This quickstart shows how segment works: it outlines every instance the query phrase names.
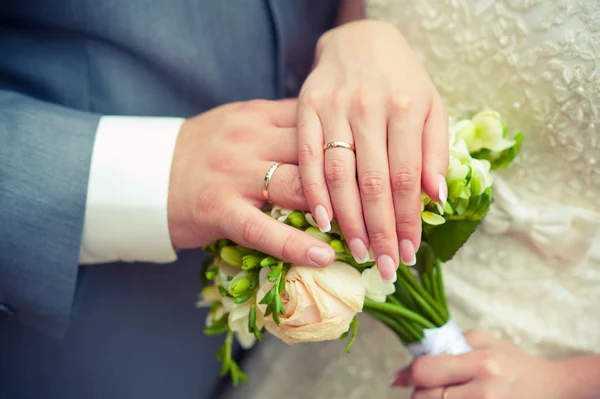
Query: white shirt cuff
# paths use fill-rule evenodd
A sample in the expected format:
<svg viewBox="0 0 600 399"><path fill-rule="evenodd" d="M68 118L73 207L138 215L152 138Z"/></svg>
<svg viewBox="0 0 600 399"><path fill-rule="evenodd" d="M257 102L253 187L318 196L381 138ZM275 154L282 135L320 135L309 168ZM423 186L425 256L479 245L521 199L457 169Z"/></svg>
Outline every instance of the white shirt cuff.
<svg viewBox="0 0 600 399"><path fill-rule="evenodd" d="M80 258L80 264L115 262L113 261L168 263L176 260L177 256L172 246L168 227L167 208L170 174L174 149L183 118L103 116L97 129L91 164Z"/></svg>

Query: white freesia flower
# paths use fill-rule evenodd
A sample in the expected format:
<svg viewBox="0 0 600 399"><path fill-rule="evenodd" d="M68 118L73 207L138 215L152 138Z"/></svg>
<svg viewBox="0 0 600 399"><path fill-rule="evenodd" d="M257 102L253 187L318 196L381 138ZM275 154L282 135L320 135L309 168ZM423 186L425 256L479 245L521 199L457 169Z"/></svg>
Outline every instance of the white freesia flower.
<svg viewBox="0 0 600 399"><path fill-rule="evenodd" d="M472 120L464 119L451 124L449 128L450 147L454 146L458 140L463 140L467 143L471 141L475 138L476 128Z"/></svg>
<svg viewBox="0 0 600 399"><path fill-rule="evenodd" d="M230 310L228 320L228 325L231 331L232 331L236 334L236 338L240 344L245 349L250 349L254 344L256 340L255 335L249 331L248 325L249 323L249 314L254 301L249 300L241 304L233 304ZM256 325L258 329L262 329L264 325L264 319L261 314L256 314Z"/></svg>
<svg viewBox="0 0 600 399"><path fill-rule="evenodd" d="M215 283L222 285L224 289L228 291L232 280L237 275L242 271L240 268L230 265L224 262L220 262L218 274L215 279Z"/></svg>
<svg viewBox="0 0 600 399"><path fill-rule="evenodd" d="M371 267L366 269L362 273L362 277L366 292L364 296L374 301L382 303L386 301L386 296L395 293L395 287L393 282L387 282L383 280L376 266Z"/></svg>
<svg viewBox="0 0 600 399"><path fill-rule="evenodd" d="M209 307L212 303L220 301L221 297L216 286L212 285L203 288L201 292L198 294L198 298L195 306L199 308L204 307Z"/></svg>
<svg viewBox="0 0 600 399"><path fill-rule="evenodd" d="M317 268L295 265L291 267L286 275L285 291L282 295L282 300L286 315L280 315L280 323L279 327L269 316L265 321L265 327L269 332L288 344L339 339L340 335L347 331L355 315L362 310L365 294L365 287L360 273L350 265L339 261L335 262L326 268ZM259 281L260 285L256 299L260 314L264 315L266 308L260 301L272 287L273 283L268 281L267 276L269 272L269 268L263 268L260 273Z"/></svg>
<svg viewBox="0 0 600 399"><path fill-rule="evenodd" d="M472 175L470 187L471 187L471 195L479 195L483 193L486 189L492 185L493 181L491 173L491 166L490 162L486 160L482 160L472 159L471 164Z"/></svg>
<svg viewBox="0 0 600 399"><path fill-rule="evenodd" d="M306 214L305 212L305 217L308 223L313 227L318 227L318 225L315 220L311 213L307 212Z"/></svg>
<svg viewBox="0 0 600 399"><path fill-rule="evenodd" d="M293 211L293 210L274 205L272 208L271 212L271 216L281 222L285 222L289 216Z"/></svg>
<svg viewBox="0 0 600 399"><path fill-rule="evenodd" d="M504 137L504 130L499 113L491 110L486 110L480 112L473 117L472 121L475 127L475 135L473 140L467 142L470 151L475 152L484 149L488 149L496 153L503 151L515 145L515 140L506 140Z"/></svg>

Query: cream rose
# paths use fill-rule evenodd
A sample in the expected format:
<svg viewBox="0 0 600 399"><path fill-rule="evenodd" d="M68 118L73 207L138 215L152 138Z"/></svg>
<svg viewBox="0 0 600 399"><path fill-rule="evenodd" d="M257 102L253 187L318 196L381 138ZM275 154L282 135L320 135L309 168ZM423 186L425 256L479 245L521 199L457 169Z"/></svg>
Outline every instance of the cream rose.
<svg viewBox="0 0 600 399"><path fill-rule="evenodd" d="M365 295L365 287L361 274L351 266L345 263L337 261L323 269L295 265L291 267L286 276L285 292L281 294L286 316L280 316L280 326L276 325L271 316L265 318L265 328L272 334L288 344L303 342L313 342L338 339L348 328L355 315L362 311ZM270 269L262 268L260 275L260 287L256 296L257 304L274 285L266 279ZM258 304L259 311L263 316L267 305Z"/></svg>

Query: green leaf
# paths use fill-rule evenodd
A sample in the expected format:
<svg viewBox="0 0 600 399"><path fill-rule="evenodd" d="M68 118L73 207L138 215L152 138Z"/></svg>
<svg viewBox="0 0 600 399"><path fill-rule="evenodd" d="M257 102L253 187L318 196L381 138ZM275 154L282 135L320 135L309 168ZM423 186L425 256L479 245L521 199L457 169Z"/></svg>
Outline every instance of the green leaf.
<svg viewBox="0 0 600 399"><path fill-rule="evenodd" d="M229 297L231 296L227 290L221 285L218 285L217 287L221 296L225 297Z"/></svg>
<svg viewBox="0 0 600 399"><path fill-rule="evenodd" d="M431 247L439 259L443 262L450 260L455 254L466 242L480 224L481 220L466 220L449 220L444 224L437 226L427 231L426 241Z"/></svg>
<svg viewBox="0 0 600 399"><path fill-rule="evenodd" d="M235 297L234 302L237 304L241 304L245 302L253 297L255 293L255 291L249 291L241 295Z"/></svg>

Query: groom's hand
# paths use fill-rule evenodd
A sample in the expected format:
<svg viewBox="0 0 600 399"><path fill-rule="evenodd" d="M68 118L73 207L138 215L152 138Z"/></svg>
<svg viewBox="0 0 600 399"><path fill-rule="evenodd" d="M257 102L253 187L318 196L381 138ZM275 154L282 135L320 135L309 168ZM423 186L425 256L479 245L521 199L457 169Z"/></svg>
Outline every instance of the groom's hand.
<svg viewBox="0 0 600 399"><path fill-rule="evenodd" d="M334 252L330 246L301 231L280 223L264 214L260 209L264 204L263 187L265 176L270 167L277 161L281 164L276 170L268 186L269 199L275 204L288 208L302 210L308 209L303 192L297 165L296 122L296 101L256 101L228 104L191 118L184 123L180 131L174 154L169 190L168 211L169 229L173 246L178 249L202 247L217 239L228 238L241 245L253 248L293 263L323 267L329 265L334 259Z"/></svg>

